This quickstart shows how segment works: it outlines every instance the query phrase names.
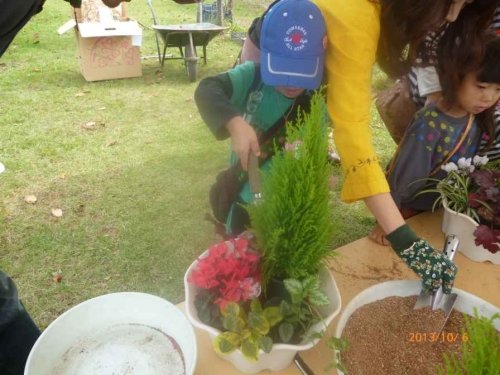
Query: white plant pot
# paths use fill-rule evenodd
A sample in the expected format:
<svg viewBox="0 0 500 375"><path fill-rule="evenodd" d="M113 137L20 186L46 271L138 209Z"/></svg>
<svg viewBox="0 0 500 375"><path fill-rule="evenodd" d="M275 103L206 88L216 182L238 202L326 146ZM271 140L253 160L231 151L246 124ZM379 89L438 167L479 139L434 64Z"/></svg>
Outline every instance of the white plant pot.
<svg viewBox="0 0 500 375"><path fill-rule="evenodd" d="M195 332L189 321L180 309L165 299L150 294L131 292L106 294L86 301L71 308L56 319L43 331L30 352L25 369L24 375L86 375L109 374L149 375L164 374L178 374L179 360L167 355L166 347L172 347L171 337L175 341L183 356L185 375L194 375L197 358L197 346Z"/></svg>
<svg viewBox="0 0 500 375"><path fill-rule="evenodd" d="M340 316L335 332L335 337L341 337L348 320L355 311L364 305L389 297L397 296L402 297L415 296L419 294L421 290L421 281L417 280L400 280L384 282L374 285L364 290L353 298L344 309ZM498 307L474 295L454 287L453 292L458 294L454 309L472 316L474 316L474 308L477 309L478 314L489 318L499 311ZM495 328L500 331L500 321L495 320ZM337 369L338 375L345 375L342 371ZM340 358L340 353L336 350L336 358Z"/></svg>
<svg viewBox="0 0 500 375"><path fill-rule="evenodd" d="M482 246L475 245L473 233L478 226L477 222L466 215L454 211L448 208L446 204L443 204L444 209L442 225L442 230L445 235L453 234L457 236L460 241L458 251L460 252L473 261L480 262L489 261L496 265L500 265L500 252L493 254Z"/></svg>
<svg viewBox="0 0 500 375"><path fill-rule="evenodd" d="M221 358L230 362L240 371L247 374L253 374L267 369L273 371L278 371L287 368L292 362L297 352L307 350L316 345L319 339L305 341L296 345L280 343L274 344L270 353L266 353L261 350L257 361L252 361L244 357L240 350L236 350L230 354L226 355L219 355ZM323 268L320 272L320 281L322 289L328 297L330 301L330 305L321 307L320 311L325 318L311 327L310 332L322 332L326 327L340 311L341 303L341 298L336 284L331 274L327 268ZM185 295L185 306L187 315L192 324L196 327L207 332L212 342L221 332L221 331L205 324L199 320L196 308L194 305L194 300L199 288L187 281L188 277L198 262L194 261L188 269L184 277ZM207 253L206 252L200 256L202 257Z"/></svg>

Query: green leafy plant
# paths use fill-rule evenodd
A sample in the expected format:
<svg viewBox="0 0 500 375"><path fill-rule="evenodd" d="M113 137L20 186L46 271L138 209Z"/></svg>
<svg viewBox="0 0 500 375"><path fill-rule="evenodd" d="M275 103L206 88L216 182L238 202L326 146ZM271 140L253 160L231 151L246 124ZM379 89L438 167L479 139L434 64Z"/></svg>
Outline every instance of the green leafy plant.
<svg viewBox="0 0 500 375"><path fill-rule="evenodd" d="M281 341L286 343L294 341L299 341L312 325L320 321L323 318L317 308L329 304L329 300L325 293L321 291L319 279L316 275L310 276L302 280L292 279L288 279L284 280L284 285L290 297L290 300L283 299L279 306L283 319L277 327L278 334Z"/></svg>
<svg viewBox="0 0 500 375"><path fill-rule="evenodd" d="M475 209L469 205L469 195L471 192L473 181L470 174L474 171L475 167L484 165L489 160L475 156L473 164L471 159L460 158L457 165L452 162L445 164L440 168L448 173L443 179L427 178L430 183L434 183L435 187L421 191L418 195L429 193L437 193L439 194L433 205L433 209L443 202L452 210L466 215L477 221L480 221Z"/></svg>
<svg viewBox="0 0 500 375"><path fill-rule="evenodd" d="M271 170L263 175L262 187L263 199L258 205L252 205L248 207L251 220L251 226L256 236L258 248L262 255L261 262L261 270L264 288L271 278L285 279L289 278L300 279L318 273L320 267L332 253L333 217L328 182L333 170L327 160L328 141L324 100L321 94L315 94L312 99L310 113L300 116L295 124L287 124L287 133L285 150L276 150Z"/></svg>
<svg viewBox="0 0 500 375"><path fill-rule="evenodd" d="M255 299L250 302L250 310L247 314L243 308L238 304L233 302L229 303L222 311L224 332L218 335L214 341L213 346L216 352L220 354L228 354L239 348L245 357L251 360L257 360L260 349L267 353L271 351L273 343L272 339L269 335L271 328L281 321L283 317L280 312L278 307L274 306L263 308L258 300Z"/></svg>
<svg viewBox="0 0 500 375"><path fill-rule="evenodd" d="M341 370L344 374L348 373L341 359L341 352L348 348L348 344L347 340L333 336L329 337L325 343L328 348L332 350L337 351L337 355L336 359L327 364L324 371L328 371L334 368Z"/></svg>
<svg viewBox="0 0 500 375"><path fill-rule="evenodd" d="M488 158L475 155L473 158L460 158L456 164L452 162L443 165L442 169L448 173L443 179L429 178L425 179L436 186L422 191L416 194L439 193L433 205L434 210L441 202L452 210L465 215L477 222L478 226L474 232L476 246L482 246L494 254L500 250L500 171L497 165L488 166Z"/></svg>
<svg viewBox="0 0 500 375"><path fill-rule="evenodd" d="M324 336L327 327L325 326L323 332L317 332L307 333L311 327L322 319L319 307L328 305L329 301L327 295L321 290L318 276L310 276L303 280L289 279L284 280L284 285L290 297L289 300L282 300L279 306L284 319L272 330L278 330L278 340L286 343L298 341L305 338L314 339L320 339ZM326 339L325 343L327 347L334 351L336 350L341 351L347 349L347 341L343 339L332 336ZM337 368L345 373L346 371L341 361L340 356L326 365L325 371Z"/></svg>
<svg viewBox="0 0 500 375"><path fill-rule="evenodd" d="M444 366L438 366L438 374L456 375L469 374L491 375L498 374L500 367L500 335L494 325L494 321L500 319L500 313L496 313L490 318L478 315L477 309L474 309L474 318L465 316L466 324L466 329L462 336L469 338L463 342L462 349L462 356L460 359L455 353L449 354L444 354Z"/></svg>

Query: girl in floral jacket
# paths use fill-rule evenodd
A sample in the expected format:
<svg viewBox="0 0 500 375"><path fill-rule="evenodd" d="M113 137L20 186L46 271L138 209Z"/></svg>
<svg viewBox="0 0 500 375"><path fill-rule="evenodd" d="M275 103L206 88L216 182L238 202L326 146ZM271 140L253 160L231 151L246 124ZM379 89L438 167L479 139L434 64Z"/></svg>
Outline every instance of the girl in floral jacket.
<svg viewBox="0 0 500 375"><path fill-rule="evenodd" d="M443 86L443 97L436 102L428 105L416 113L413 121L409 126L390 165L387 176L393 198L405 217L420 211L430 210L436 197L432 194L417 194L423 190L430 187L425 179L431 175L436 179L443 178L446 174L440 167L450 161L457 163L460 158L470 158L477 153L482 139L488 147L497 147L494 135L494 121L493 112L500 98L500 38L493 34L486 39L483 58L474 58L467 52L458 59L451 59L444 55L439 65L440 75Z"/></svg>

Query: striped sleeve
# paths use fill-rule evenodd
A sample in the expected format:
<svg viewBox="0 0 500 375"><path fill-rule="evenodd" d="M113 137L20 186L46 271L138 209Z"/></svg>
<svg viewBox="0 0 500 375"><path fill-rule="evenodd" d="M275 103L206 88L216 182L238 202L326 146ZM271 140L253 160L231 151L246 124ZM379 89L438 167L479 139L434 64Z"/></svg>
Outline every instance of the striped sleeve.
<svg viewBox="0 0 500 375"><path fill-rule="evenodd" d="M485 154L489 159L491 161L500 159L500 108L498 105L494 115L495 131L494 135L495 139L491 147L492 148L487 149L487 140L482 140L480 146L479 153L484 156Z"/></svg>

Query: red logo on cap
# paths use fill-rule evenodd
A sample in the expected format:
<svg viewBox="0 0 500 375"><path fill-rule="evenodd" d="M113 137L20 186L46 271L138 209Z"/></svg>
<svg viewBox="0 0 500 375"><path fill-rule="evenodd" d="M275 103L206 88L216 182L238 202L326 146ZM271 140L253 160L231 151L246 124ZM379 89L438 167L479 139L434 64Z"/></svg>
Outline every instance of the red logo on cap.
<svg viewBox="0 0 500 375"><path fill-rule="evenodd" d="M292 43L294 44L298 44L300 43L302 39L302 35L300 33L296 32L294 32L290 37Z"/></svg>
<svg viewBox="0 0 500 375"><path fill-rule="evenodd" d="M293 51L299 51L303 49L308 42L307 37L307 33L306 29L302 26L295 25L290 27L286 30L284 41L287 48Z"/></svg>

